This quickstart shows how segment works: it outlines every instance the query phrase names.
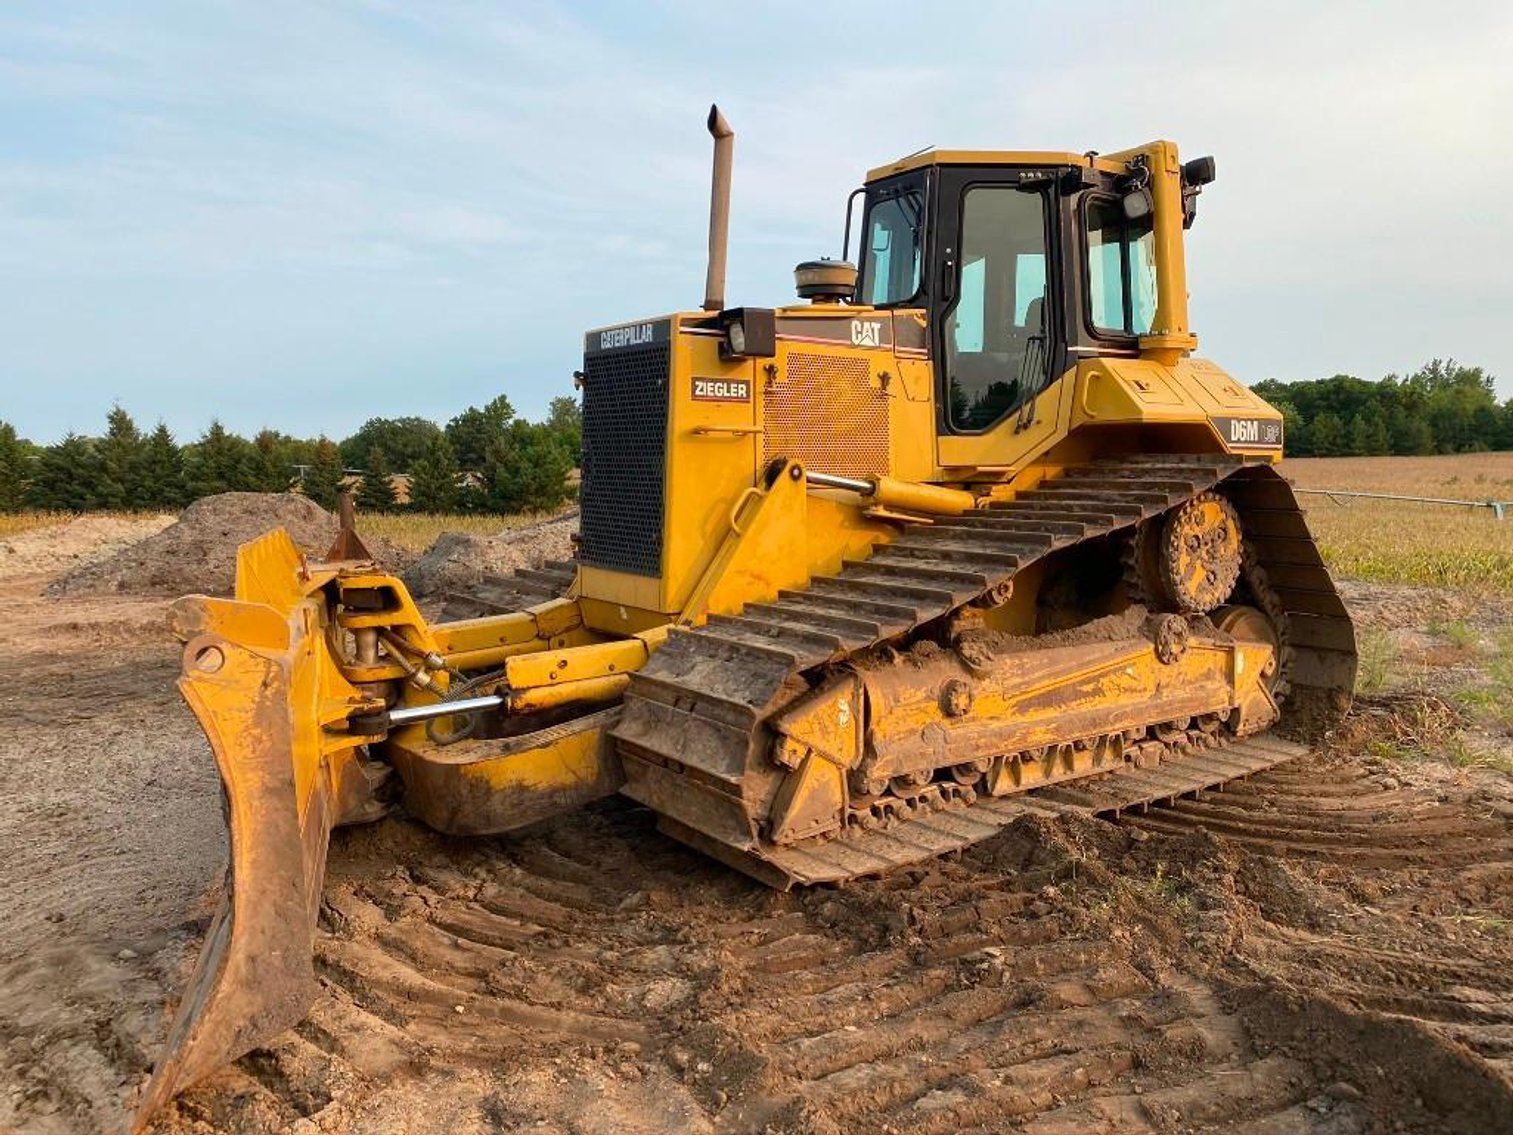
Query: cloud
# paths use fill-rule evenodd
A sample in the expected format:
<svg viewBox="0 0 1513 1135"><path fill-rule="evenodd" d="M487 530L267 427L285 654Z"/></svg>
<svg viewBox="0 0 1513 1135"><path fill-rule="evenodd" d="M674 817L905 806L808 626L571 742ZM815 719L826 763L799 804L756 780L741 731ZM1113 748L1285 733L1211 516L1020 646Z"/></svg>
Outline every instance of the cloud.
<svg viewBox="0 0 1513 1135"><path fill-rule="evenodd" d="M709 155L702 113L717 98L739 131L729 295L750 303L786 301L796 260L838 252L846 197L868 168L928 145L1111 150L1163 135L1220 161L1190 246L1194 315L1206 352L1246 379L1403 370L1450 351L1513 381L1513 356L1499 328L1513 300L1513 243L1498 193L1510 170L1513 18L1497 4L1457 5L1456 18L1418 5L1169 5L1146 11L1098 0L1071 13L1057 5L763 5L758 18L703 4L506 8L487 3L195 4L151 0L137 5L10 5L0 17L0 279L12 299L0 309L0 414L37 438L96 428L111 397L192 436L216 413L236 427L343 433L373 413L449 414L504 389L529 413L564 389L585 327L696 304L702 279Z"/></svg>

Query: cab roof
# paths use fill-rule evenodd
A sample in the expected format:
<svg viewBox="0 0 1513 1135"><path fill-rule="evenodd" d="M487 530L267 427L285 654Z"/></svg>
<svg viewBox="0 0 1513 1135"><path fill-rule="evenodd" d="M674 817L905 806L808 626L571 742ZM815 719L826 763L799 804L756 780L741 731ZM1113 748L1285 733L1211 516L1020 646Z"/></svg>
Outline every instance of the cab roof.
<svg viewBox="0 0 1513 1135"><path fill-rule="evenodd" d="M1116 174L1125 172L1128 150L1119 155L1093 155L1063 151L1010 151L944 150L931 148L868 171L864 180L868 183L900 173L935 165L1012 166L1087 166Z"/></svg>

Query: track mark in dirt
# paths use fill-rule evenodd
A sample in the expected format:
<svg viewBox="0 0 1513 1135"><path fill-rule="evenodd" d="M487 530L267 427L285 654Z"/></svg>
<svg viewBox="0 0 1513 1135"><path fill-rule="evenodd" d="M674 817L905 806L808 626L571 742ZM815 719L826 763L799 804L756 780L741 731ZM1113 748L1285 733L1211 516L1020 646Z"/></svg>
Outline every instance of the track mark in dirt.
<svg viewBox="0 0 1513 1135"><path fill-rule="evenodd" d="M1126 824L1175 844L1217 841L1226 857L1239 917L1230 920L1231 954L1217 975L1261 1047L1274 1045L1304 1058L1319 1076L1340 1075L1374 1087L1379 1107L1407 1129L1494 1131L1513 1113L1513 981L1507 929L1513 922L1513 828L1506 784L1462 775L1410 789L1381 764L1338 759L1283 767L1253 781L1125 819Z"/></svg>
<svg viewBox="0 0 1513 1135"><path fill-rule="evenodd" d="M315 1118L356 1131L388 1130L402 1107L447 1083L450 1122L461 1131L533 1126L559 1131L675 1130L792 1133L1001 1131L1008 1126L1039 1133L1205 1130L1368 1132L1392 1114L1409 1130L1435 1130L1435 1115L1457 1114L1465 1131L1491 1130L1513 1098L1506 943L1437 950L1438 930L1501 889L1513 851L1507 820L1464 799L1393 786L1350 762L1272 770L1245 784L1110 823L1026 819L955 860L840 889L774 894L658 835L648 812L616 800L496 841L452 841L396 820L338 835L317 959L327 991L306 1023L251 1069L246 1062L188 1094L159 1130L213 1114L218 1130L248 1135L293 1122L321 1082L332 1100ZM1435 1078L1456 1084L1452 1101L1436 1096ZM1340 1042L1317 1043L1323 1018ZM1412 935L1381 919L1423 923Z"/></svg>

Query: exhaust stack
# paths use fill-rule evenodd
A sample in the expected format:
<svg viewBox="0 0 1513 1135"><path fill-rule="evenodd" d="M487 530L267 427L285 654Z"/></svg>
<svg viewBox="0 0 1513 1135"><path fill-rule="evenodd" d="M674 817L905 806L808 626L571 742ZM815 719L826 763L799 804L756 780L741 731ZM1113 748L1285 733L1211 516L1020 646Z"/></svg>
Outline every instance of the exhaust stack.
<svg viewBox="0 0 1513 1135"><path fill-rule="evenodd" d="M733 158L734 132L716 105L711 105L706 125L714 141L706 289L703 310L713 312L723 311L728 240L731 176Z"/></svg>

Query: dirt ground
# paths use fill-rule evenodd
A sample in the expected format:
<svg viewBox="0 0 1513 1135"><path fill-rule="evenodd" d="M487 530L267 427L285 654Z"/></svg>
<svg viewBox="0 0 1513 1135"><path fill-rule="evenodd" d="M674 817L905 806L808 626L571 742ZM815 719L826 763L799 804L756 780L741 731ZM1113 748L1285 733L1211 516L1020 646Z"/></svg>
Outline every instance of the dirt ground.
<svg viewBox="0 0 1513 1135"><path fill-rule="evenodd" d="M336 833L317 950L324 992L305 1022L187 1093L153 1127L157 1135L349 1132L737 1133L966 1132L1506 1132L1513 1105L1513 777L1483 764L1402 755L1402 692L1370 697L1328 753L1123 822L1026 820L953 860L845 888L775 894L659 835L648 812L617 799L504 838L452 841L399 818ZM111 1130L147 1069L212 908L226 849L210 752L172 686L179 664L160 598L42 595L56 570L0 575L0 768L8 803L0 844L0 1128L42 1133ZM1356 617L1439 670L1440 637L1499 636L1509 612L1447 593L1379 586L1348 589Z"/></svg>

